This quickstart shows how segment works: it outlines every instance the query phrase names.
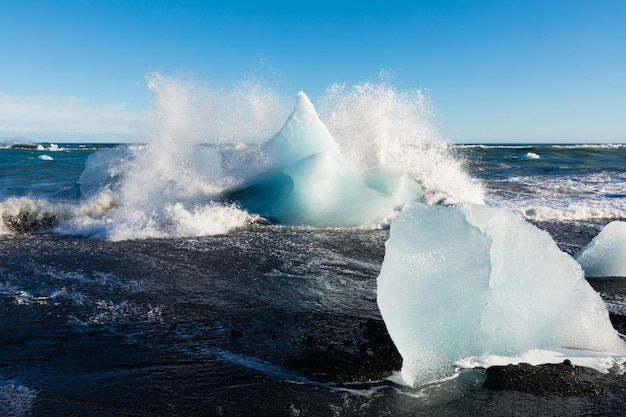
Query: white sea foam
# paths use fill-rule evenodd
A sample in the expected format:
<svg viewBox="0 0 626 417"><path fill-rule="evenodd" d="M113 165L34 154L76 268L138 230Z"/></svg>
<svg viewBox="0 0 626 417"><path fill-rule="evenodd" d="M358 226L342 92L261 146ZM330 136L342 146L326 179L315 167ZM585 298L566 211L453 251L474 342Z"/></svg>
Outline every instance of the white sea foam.
<svg viewBox="0 0 626 417"><path fill-rule="evenodd" d="M568 144L560 145L556 144L551 146L558 148L582 149L595 149L593 148L602 149L617 149L626 148L626 144L615 143L597 144L591 143L586 144Z"/></svg>
<svg viewBox="0 0 626 417"><path fill-rule="evenodd" d="M563 144L558 144L530 143L528 144L460 144L455 146L463 148L490 149L526 149L535 146L549 146L554 148L569 149L618 149L625 148L626 144L614 143L599 143Z"/></svg>
<svg viewBox="0 0 626 417"><path fill-rule="evenodd" d="M231 204L218 201L220 193L242 179L224 174L221 154L212 149L200 146L204 142L233 142L249 140L254 136L265 135L277 126L277 115L282 112L279 101L272 91L258 84L245 84L229 91L211 88L193 81L175 80L156 73L148 77L148 86L156 95L154 106L155 130L149 130L150 140L147 145L130 147L128 155L114 153L88 166L94 172L93 179L88 175L81 179L81 187L87 183L97 183L104 173L118 181L113 190L118 206L90 228L100 229L96 234L116 240L122 239L179 236L195 236L222 233L253 222L255 218Z"/></svg>
<svg viewBox="0 0 626 417"><path fill-rule="evenodd" d="M517 191L514 196L503 199L495 195L488 196L503 206L515 211L527 220L540 221L582 221L594 219L613 218L626 218L626 196L624 192L624 185L626 181L626 173L612 173L598 172L582 175L563 177L525 176L507 178L507 183L513 185Z"/></svg>
<svg viewBox="0 0 626 417"><path fill-rule="evenodd" d="M69 213L67 211L61 212L63 219L55 223L54 230L61 234L77 235L107 239L115 241L133 239L197 236L202 236L226 233L233 229L242 227L256 221L256 217L249 214L233 205L229 205L210 202L196 206L186 207L183 203L165 204L147 213L142 210L130 210L126 207L112 206L104 206L111 195L104 193L96 196L91 203L74 206Z"/></svg>
<svg viewBox="0 0 626 417"><path fill-rule="evenodd" d="M522 201L510 201L500 202L503 207L507 207L527 220L536 221L586 221L597 219L626 218L626 209L624 202L616 200L598 200L566 201L563 199L547 199L530 199Z"/></svg>
<svg viewBox="0 0 626 417"><path fill-rule="evenodd" d="M205 142L235 142L251 140L279 128L277 115L283 113L279 101L272 91L258 84L246 83L231 90L215 89L193 80L175 80L156 73L148 76L148 86L155 94L153 118L142 126L142 131L148 141L145 145L130 146L126 149L106 149L95 153L87 159L85 170L78 181L83 195L89 196L110 195L115 205L101 217L77 216L59 225L57 229L63 233L79 234L117 240L141 238L196 236L224 233L255 221L257 216L248 214L229 202L222 201L222 192L243 183L254 171L254 163L246 163L234 169L231 161L224 162L222 155L214 148L203 146Z"/></svg>
<svg viewBox="0 0 626 417"><path fill-rule="evenodd" d="M483 201L484 191L481 184L469 177L459 160L452 156L450 145L443 141L432 123L433 110L427 99L420 90L400 91L388 82L384 80L377 84L371 83L364 83L351 86L336 84L330 87L320 103L320 117L339 144L346 159L356 170L365 171L380 164L397 163L404 164L409 175L420 182L424 188L425 196L430 203L444 201L450 203L469 201L479 203Z"/></svg>
<svg viewBox="0 0 626 417"><path fill-rule="evenodd" d="M587 350L582 350L562 348L553 348L551 349L532 349L518 356L507 356L489 355L468 357L460 359L455 362L455 366L462 368L487 368L491 366L516 365L522 363L527 363L531 365L552 364L562 363L567 358L572 364L589 368L605 374L610 372L621 375L625 372L626 355L608 355L602 352Z"/></svg>
<svg viewBox="0 0 626 417"><path fill-rule="evenodd" d="M59 216L64 216L66 212L66 205L59 203L53 203L43 199L23 198L10 198L0 202L0 235L12 233L16 231L26 231L35 230L53 224Z"/></svg>
<svg viewBox="0 0 626 417"><path fill-rule="evenodd" d="M43 229L53 229L60 233L82 235L97 234L92 230L95 224L99 224L98 231L108 222L105 216L117 204L110 192L103 192L81 202L54 202L44 199L39 199L26 197L12 198L0 202L0 235L5 235L17 232L37 231Z"/></svg>

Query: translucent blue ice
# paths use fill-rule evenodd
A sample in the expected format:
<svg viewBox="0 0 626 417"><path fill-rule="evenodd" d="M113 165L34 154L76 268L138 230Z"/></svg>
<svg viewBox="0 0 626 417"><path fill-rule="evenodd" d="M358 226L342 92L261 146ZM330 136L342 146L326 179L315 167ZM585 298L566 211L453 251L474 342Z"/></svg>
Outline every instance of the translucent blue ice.
<svg viewBox="0 0 626 417"><path fill-rule="evenodd" d="M560 251L549 235L507 210L468 203L457 207L432 206L417 203L405 208L392 225L384 260L378 280L378 305L389 332L403 358L402 377L407 383L414 384L435 380L450 375L455 362L467 357L488 355L517 356L533 349L570 348L624 354L626 349L610 322L606 308L601 298L585 280L580 266L568 255Z"/></svg>
<svg viewBox="0 0 626 417"><path fill-rule="evenodd" d="M587 277L626 277L626 222L620 221L613 221L605 226L601 232L584 248L580 252L575 255L576 260L580 263Z"/></svg>
<svg viewBox="0 0 626 417"><path fill-rule="evenodd" d="M418 199L421 194L421 186L414 180L409 178L401 164L391 164L375 167L367 172L356 172L348 166L337 143L319 118L312 104L304 93L299 92L295 108L280 131L260 148L271 160L271 168L249 186L233 194L233 198L250 212L266 216L280 223L295 225L305 225L317 227L347 227L375 225L394 213L394 209L408 201Z"/></svg>

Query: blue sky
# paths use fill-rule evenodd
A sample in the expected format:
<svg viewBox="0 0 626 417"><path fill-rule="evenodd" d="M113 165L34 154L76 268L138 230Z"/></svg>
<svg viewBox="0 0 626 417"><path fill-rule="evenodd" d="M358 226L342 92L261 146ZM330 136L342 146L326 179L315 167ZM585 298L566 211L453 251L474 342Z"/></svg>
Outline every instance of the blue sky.
<svg viewBox="0 0 626 417"><path fill-rule="evenodd" d="M262 79L285 96L294 97L300 89L316 101L333 82L352 84L376 79L381 69L393 71L397 89L422 89L436 110L435 122L444 138L458 142L626 142L626 1L618 0L383 1L333 2L220 1L60 0L51 1L7 0L0 7L0 138L53 136L60 141L91 133L94 138L133 138L133 120L148 109L153 96L146 88L145 75L157 71L171 77L190 76L223 86L249 77Z"/></svg>

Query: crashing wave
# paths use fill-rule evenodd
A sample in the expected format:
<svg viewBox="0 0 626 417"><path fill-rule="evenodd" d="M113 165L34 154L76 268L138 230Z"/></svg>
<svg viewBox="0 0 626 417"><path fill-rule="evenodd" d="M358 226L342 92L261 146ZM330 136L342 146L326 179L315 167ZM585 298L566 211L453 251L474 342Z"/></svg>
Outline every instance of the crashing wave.
<svg viewBox="0 0 626 417"><path fill-rule="evenodd" d="M14 198L3 201L0 205L0 233L18 232L23 233L48 228L57 222L60 212L57 206L46 201L26 198Z"/></svg>
<svg viewBox="0 0 626 417"><path fill-rule="evenodd" d="M421 186L414 180L409 178L402 166L376 166L364 175L350 168L342 154L339 145L319 118L312 104L304 93L299 93L295 108L283 127L275 136L263 144L262 150L271 160L270 168L247 187L232 193L231 197L249 211L267 216L285 224L325 227L352 227L378 224L393 213L394 209L408 201L421 198Z"/></svg>
<svg viewBox="0 0 626 417"><path fill-rule="evenodd" d="M41 231L60 227L68 222L75 221L80 218L100 219L117 204L110 193L102 193L81 203L53 202L47 200L26 197L12 198L0 202L0 234L20 233Z"/></svg>
<svg viewBox="0 0 626 417"><path fill-rule="evenodd" d="M158 135L147 145L130 146L125 149L104 149L89 156L78 182L82 196L94 196L102 192L112 193L117 207L88 229L100 224L102 230L95 235L109 237L115 236L146 237L180 236L187 227L176 227L180 218L171 214L181 209L191 214L221 210L212 216L223 222L229 212L235 228L255 221L260 216L281 224L321 227L374 227L385 224L409 201L417 200L454 202L470 200L482 201L482 188L461 173L463 167L450 156L445 148L427 144L422 137L414 137L412 143L408 139L413 125L407 126L401 140L403 151L392 153L377 147L385 156L371 158L368 165L356 164L344 156L344 147L354 156L354 148L361 148L365 139L360 138L351 146L340 144L319 116L305 93L298 93L293 111L279 131L259 147L253 144L243 146L205 145L191 133L184 130L185 123L178 111L175 122L164 124L172 127ZM342 137L345 126L338 123L335 115L334 130ZM391 89L383 99L399 101ZM161 104L168 108L167 101L162 97ZM372 156L373 147L366 150ZM209 229L200 233L213 233Z"/></svg>

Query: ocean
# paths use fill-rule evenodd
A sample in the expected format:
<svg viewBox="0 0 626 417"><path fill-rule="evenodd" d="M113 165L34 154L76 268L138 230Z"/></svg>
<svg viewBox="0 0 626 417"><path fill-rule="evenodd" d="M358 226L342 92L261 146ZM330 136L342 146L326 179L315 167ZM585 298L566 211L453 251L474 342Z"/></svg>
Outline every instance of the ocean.
<svg viewBox="0 0 626 417"><path fill-rule="evenodd" d="M442 222L427 221L431 240L439 242L446 233L455 243L466 239L453 225L461 206L467 218L458 228L492 213L514 213L509 217L491 219L496 232L484 238L472 228L480 243L496 242L500 232L513 231L500 251L520 270L531 264L555 264L536 280L490 301L522 308L527 304L540 311L563 296L567 306L556 319L526 320L533 327L525 334L503 308L494 335L511 342L503 361L525 354L533 333L542 349L554 340L543 328L565 329L565 336L579 335L577 308L586 303L608 323L608 314L619 331L626 315L626 285L621 277L572 281L572 285L543 285L575 263L572 258L610 223L626 220L626 144L459 145L438 141L346 141L345 132L357 133L364 121L348 125L338 112L324 118L324 128L304 95L299 95L295 110L279 132L263 143L209 142L179 134L160 134L147 144L5 143L0 151L0 414L14 416L221 416L237 416L580 415L620 415L626 413L626 383L622 377L624 354L581 353L579 360L593 368L612 367L598 395L539 395L521 391L484 389L486 355L500 352L469 350L453 360L438 351L412 352L398 346L401 332L414 333L413 322L426 322L448 349L479 338L486 347L488 339L461 308L484 296L470 282L453 284L455 296L434 291L423 298L434 305L424 316L395 318L380 312L393 304L406 305L419 295L398 289L389 303L379 299L382 271L390 270L395 247L408 248L409 253L430 244L397 228L421 212L444 216ZM543 242L528 230L546 230L561 255L543 261L508 243ZM432 363L432 378L407 380L407 358L416 353ZM600 345L614 335L587 325L582 348ZM478 274L482 266L475 261L444 258L446 267L459 265L461 276ZM449 322L447 311L459 307L464 323ZM422 267L436 272L443 267L429 259ZM493 281L488 294L499 294ZM498 229L497 222L506 220L508 226Z"/></svg>

